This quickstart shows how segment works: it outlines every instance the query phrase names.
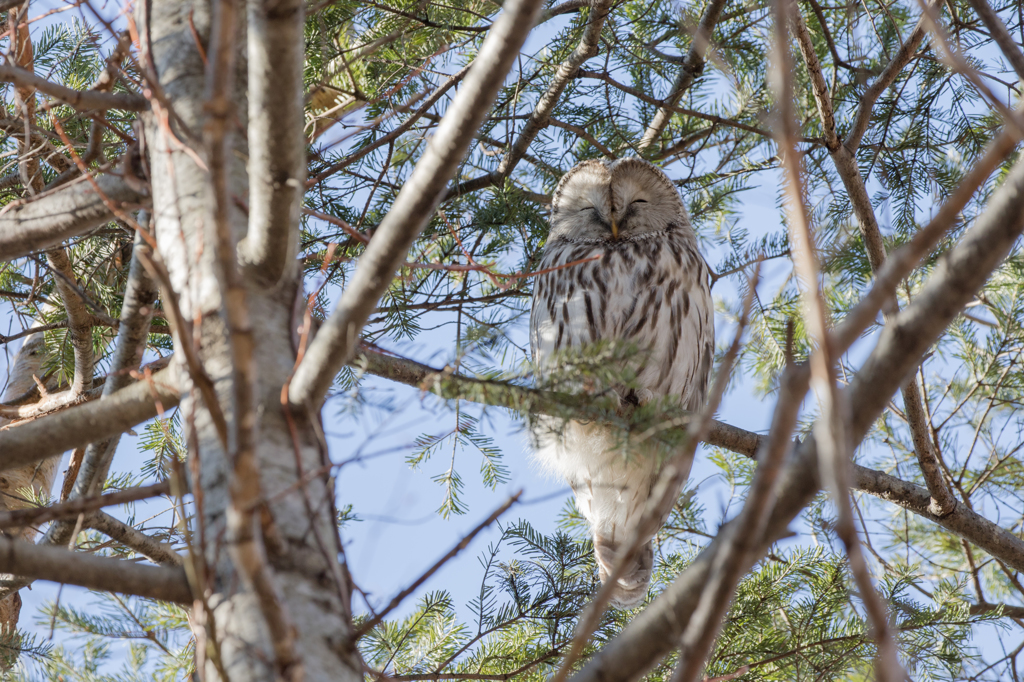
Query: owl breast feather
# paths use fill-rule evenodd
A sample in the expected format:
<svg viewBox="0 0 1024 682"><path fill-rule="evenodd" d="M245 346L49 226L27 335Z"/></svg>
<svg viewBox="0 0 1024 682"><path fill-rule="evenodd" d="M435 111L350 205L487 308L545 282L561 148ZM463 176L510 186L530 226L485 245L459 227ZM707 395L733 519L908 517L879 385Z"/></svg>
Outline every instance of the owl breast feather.
<svg viewBox="0 0 1024 682"><path fill-rule="evenodd" d="M552 360L558 351L604 341L628 343L638 351L637 384L645 399L671 395L679 397L685 409L696 410L703 405L713 354L713 312L706 267L691 238L679 230L671 229L619 240L581 240L561 239L548 243L539 269L559 268L536 277L531 318L531 343L534 360L542 379L552 374Z"/></svg>

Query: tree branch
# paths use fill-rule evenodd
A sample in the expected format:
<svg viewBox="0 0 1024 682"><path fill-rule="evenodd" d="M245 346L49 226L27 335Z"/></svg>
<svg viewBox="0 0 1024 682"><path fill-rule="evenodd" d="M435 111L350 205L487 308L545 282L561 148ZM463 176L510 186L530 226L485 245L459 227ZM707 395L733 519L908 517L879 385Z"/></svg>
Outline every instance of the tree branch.
<svg viewBox="0 0 1024 682"><path fill-rule="evenodd" d="M289 391L290 405L305 409L319 405L339 371L355 353L360 332L407 253L412 243L432 216L469 145L534 23L540 0L518 0L506 4L503 13L489 33L463 85L405 185L377 230L335 310L320 330L296 369Z"/></svg>
<svg viewBox="0 0 1024 682"><path fill-rule="evenodd" d="M876 273L881 269L886 258L886 249L869 196L854 155L840 141L835 131L835 122L829 89L826 84L808 29L799 11L794 7L792 19L799 48L811 78L812 88L825 134L827 148L847 192L861 232L872 272ZM912 378L901 389L908 424L921 470L933 498L936 513L940 515L951 511L958 503L944 480L937 453L931 442L928 419L916 380ZM898 309L898 302L894 292L888 304L890 314Z"/></svg>
<svg viewBox="0 0 1024 682"><path fill-rule="evenodd" d="M486 175L475 178L450 189L444 198L445 201L456 196L499 184L512 173L518 163L526 153L536 136L546 125L549 118L563 92L582 64L597 54L600 34L609 12L610 0L595 0L590 7L590 16L582 38L567 60L559 65L553 78L546 91L540 98L525 125L495 171Z"/></svg>
<svg viewBox="0 0 1024 682"><path fill-rule="evenodd" d="M66 103L79 111L117 109L127 111L141 112L149 109L149 103L144 97L131 93L110 93L93 90L84 91L74 90L47 80L30 71L7 64L0 64L0 82L9 82L23 88L32 88Z"/></svg>
<svg viewBox="0 0 1024 682"><path fill-rule="evenodd" d="M926 17L921 17L915 26L910 35L903 43L892 60L878 77L865 91L860 100L854 122L844 142L847 149L852 153L856 152L869 125L874 105L883 92L890 87L904 68L912 59L926 34ZM932 7L938 0L930 0Z"/></svg>
<svg viewBox="0 0 1024 682"><path fill-rule="evenodd" d="M50 521L95 511L104 507L124 504L171 493L170 483L165 481L153 485L131 488L93 497L74 499L66 502L45 507L33 507L0 512L0 528L15 528L42 524Z"/></svg>
<svg viewBox="0 0 1024 682"><path fill-rule="evenodd" d="M182 566L184 562L181 556L174 551L172 547L101 511L96 511L84 517L84 525L100 532L128 548L146 557L155 563L166 566Z"/></svg>
<svg viewBox="0 0 1024 682"><path fill-rule="evenodd" d="M120 317L120 323L111 360L109 377L104 384L101 400L112 396L132 383L131 372L138 369L142 360L153 314L153 307L159 292L156 284L142 265L141 258L152 253L152 249L140 232L136 232L133 251ZM96 494L102 487L119 440L119 434L107 439L91 443L87 448L72 491L72 497L83 497ZM145 228L149 221L140 217L140 224Z"/></svg>
<svg viewBox="0 0 1024 682"><path fill-rule="evenodd" d="M306 172L303 98L304 30L305 0L259 0L246 3L247 21L249 190L248 232L238 245L239 259L247 278L267 288L275 287L293 266L298 242L299 211L305 189Z"/></svg>
<svg viewBox="0 0 1024 682"><path fill-rule="evenodd" d="M784 174L784 198L795 272L803 284L802 290L804 321L813 350L810 357L811 381L816 393L821 415L813 427L825 485L837 510L836 532L845 548L851 573L862 600L876 647L875 674L880 682L902 682L908 677L900 662L884 602L874 586L854 523L849 488L854 447L849 436L849 421L846 397L839 389L837 371L839 357L829 339L829 314L821 288L817 250L803 191L801 157L797 145L799 126L795 109L788 25L793 22L809 43L809 36L793 0L775 0L771 5L774 25L772 89L780 106L776 130ZM824 124L834 126L827 88L822 92L813 87ZM813 82L821 78L820 69L810 69Z"/></svg>
<svg viewBox="0 0 1024 682"><path fill-rule="evenodd" d="M74 374L70 391L72 397L79 397L92 382L94 360L92 330L93 317L79 291L70 259L63 248L57 247L46 252L47 260L54 273L55 286L60 296L68 321L68 333L71 338L74 356Z"/></svg>
<svg viewBox="0 0 1024 682"><path fill-rule="evenodd" d="M249 594L254 598L267 629L276 679L301 682L305 668L296 648L297 632L270 564L259 525L261 494L260 471L256 456L258 422L254 332L250 311L250 297L236 262L246 249L239 249L235 239L235 211L229 187L236 49L234 43L243 4L237 0L222 0L214 6L204 97L207 114L203 134L210 176L215 274L220 287L221 314L226 323L232 373L230 435L224 444L231 466L226 528L228 553ZM298 37L286 26L284 32L298 42L286 49L279 75L284 75L288 92L280 99L289 100L273 112L287 120L264 120L250 123L250 143L256 142L256 173L250 173L250 199L261 205L256 221L249 220L249 234L257 228L249 266L265 270L279 264L281 270L254 278L266 287L273 287L285 272L298 226L298 206L303 188L296 175L300 175L305 144L284 151L282 163L269 157L276 145L266 138L276 132L283 133L285 146L294 146L296 129L301 135L302 99L298 97L301 80L301 55L298 78L292 73L297 53L303 55L302 6L283 6L284 24L295 19L287 15L297 12ZM256 35L249 34L249 56L258 62L249 72L257 77L255 96L250 101L250 114L255 106L270 106L265 99L270 84L263 81L270 57L265 34L269 8L262 2L248 3L257 24ZM268 191L272 197L254 198L251 191ZM285 131L271 131L271 124L283 124ZM285 177L265 177L276 170ZM284 253L267 253L273 247ZM276 180L286 187L272 187Z"/></svg>
<svg viewBox="0 0 1024 682"><path fill-rule="evenodd" d="M154 417L159 414L158 405L165 410L176 406L180 400L180 379L178 367L173 365L111 395L105 399L90 402L70 408L55 414L0 430L0 450L3 454L0 464L0 472L45 459L86 443L103 440Z"/></svg>
<svg viewBox="0 0 1024 682"><path fill-rule="evenodd" d="M988 30L993 40L999 47L1003 54L1010 63L1020 80L1024 81L1024 54L1018 44L1011 35L998 15L985 0L969 0L971 5Z"/></svg>
<svg viewBox="0 0 1024 682"><path fill-rule="evenodd" d="M681 107L674 105L670 106L664 100L660 100L647 94L640 90L616 81L608 73L590 71L581 69L575 74L580 78L589 78L601 81L648 104L665 108L673 113L678 113L683 115L701 119L757 134L767 138L771 138L771 133L764 129L752 126L719 116ZM820 140L808 140L801 137L802 141L820 142Z"/></svg>
<svg viewBox="0 0 1024 682"><path fill-rule="evenodd" d="M970 606L970 611L971 615L986 615L998 611L1005 617L1020 619L1024 619L1024 607L1004 604L994 604L984 603L982 604L974 604Z"/></svg>
<svg viewBox="0 0 1024 682"><path fill-rule="evenodd" d="M782 375L769 435L758 452L756 459L758 465L737 524L730 527L729 533L723 540L723 548L716 554L710 585L702 593L694 615L682 634L679 661L671 682L691 682L697 679L704 667L707 656L719 634L726 614L733 601L736 587L745 573L744 567L750 564L756 541L763 536L763 527L775 502L776 483L793 445L792 435L807 387L792 364L788 364Z"/></svg>
<svg viewBox="0 0 1024 682"><path fill-rule="evenodd" d="M0 571L37 580L48 580L103 591L128 594L177 603L191 605L193 597L183 568L149 566L119 559L97 556L82 552L72 552L61 548L37 545L0 536Z"/></svg>
<svg viewBox="0 0 1024 682"><path fill-rule="evenodd" d="M88 182L83 181L63 186L52 193L39 196L27 201L14 202L0 211L0 262L7 261L52 247L67 239L83 234L113 219L113 213L104 201L103 197L128 209L149 205L149 198L128 186L122 178L111 175L102 175L95 179L100 192Z"/></svg>
<svg viewBox="0 0 1024 682"><path fill-rule="evenodd" d="M691 40L691 45L669 94L664 100L666 105L659 108L638 144L638 149L642 151L651 145L656 138L661 134L674 112L670 107L674 107L689 88L696 77L702 73L705 65L705 56L710 45L710 40L716 24L726 3L726 0L710 0Z"/></svg>
<svg viewBox="0 0 1024 682"><path fill-rule="evenodd" d="M307 181L307 188L311 187L325 179L334 173L358 161L373 151L394 141L410 128L415 122L426 115L430 108L439 101L444 94L463 79L471 67L467 66L448 77L446 81L438 87L424 100L422 105L391 131L347 155L342 159L322 170L318 174Z"/></svg>
<svg viewBox="0 0 1024 682"><path fill-rule="evenodd" d="M439 370L407 359L394 357L364 347L353 361L353 366L370 374L427 391L446 399L458 399L525 412L555 416L575 415L579 419L591 419L629 428L629 424L616 414L613 408L582 395L556 393L511 384L455 375L449 370ZM964 505L959 505L950 516L940 517L929 511L927 489L866 467L854 465L852 487L902 507L935 522L997 556L1006 556L1024 571L1024 542ZM704 442L756 460L768 437L713 419ZM695 415L683 412L673 419L677 429L686 429ZM802 365L794 369L794 381L803 382L805 392L809 377L806 366ZM647 425L634 426L640 430Z"/></svg>

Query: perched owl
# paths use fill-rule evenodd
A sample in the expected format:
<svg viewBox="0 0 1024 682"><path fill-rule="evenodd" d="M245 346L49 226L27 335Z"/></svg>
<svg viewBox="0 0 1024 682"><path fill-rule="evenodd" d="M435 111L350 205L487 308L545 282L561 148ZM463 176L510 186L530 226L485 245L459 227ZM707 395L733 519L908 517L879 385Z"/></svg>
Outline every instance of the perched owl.
<svg viewBox="0 0 1024 682"><path fill-rule="evenodd" d="M579 386L578 390L615 392L624 410L662 396L678 396L684 409L698 410L703 407L714 350L713 312L708 271L677 189L660 169L635 157L612 161L587 160L575 166L560 181L553 196L550 231L539 269L546 270L600 255L598 259L550 271L536 277L531 312L531 343L533 358L542 379L552 372L558 351L603 340L625 342L640 350L630 364L637 376L635 388ZM591 526L601 581L614 569L618 551L640 519L669 448L649 440L625 453L623 434L601 423L540 418L531 423L537 457L544 466L566 479L575 492L578 507ZM631 609L645 597L653 566L653 547L650 538L616 584L611 605Z"/></svg>

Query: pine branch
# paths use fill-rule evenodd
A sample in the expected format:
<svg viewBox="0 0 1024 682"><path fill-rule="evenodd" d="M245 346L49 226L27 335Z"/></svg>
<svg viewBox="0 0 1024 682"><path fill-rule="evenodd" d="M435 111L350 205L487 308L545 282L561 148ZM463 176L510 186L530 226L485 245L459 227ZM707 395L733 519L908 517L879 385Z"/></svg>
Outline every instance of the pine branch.
<svg viewBox="0 0 1024 682"><path fill-rule="evenodd" d="M0 82L13 83L22 88L31 88L67 103L79 111L117 109L125 111L141 112L149 109L149 103L144 97L131 93L109 93L95 90L79 91L52 82L38 76L30 71L7 64L0 64Z"/></svg>
<svg viewBox="0 0 1024 682"><path fill-rule="evenodd" d="M0 263L48 249L67 239L84 234L114 219L114 215L103 198L127 210L148 205L150 199L128 185L122 178L111 175L102 175L95 179L98 189L84 180L68 184L50 192L35 196L31 199L13 202L0 211Z"/></svg>
<svg viewBox="0 0 1024 682"><path fill-rule="evenodd" d="M192 605L193 597L183 569L142 565L127 561L47 546L41 546L0 536L0 572L16 575L80 586L91 589L139 596L182 604ZM6 587L4 581L0 581L0 587Z"/></svg>

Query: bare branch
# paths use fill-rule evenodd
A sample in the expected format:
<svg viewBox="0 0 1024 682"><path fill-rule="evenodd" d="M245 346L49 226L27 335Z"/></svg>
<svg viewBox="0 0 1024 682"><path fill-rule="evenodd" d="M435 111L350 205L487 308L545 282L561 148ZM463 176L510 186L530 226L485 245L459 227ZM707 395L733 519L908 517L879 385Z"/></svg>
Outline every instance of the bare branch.
<svg viewBox="0 0 1024 682"><path fill-rule="evenodd" d="M433 214L458 166L534 22L540 4L539 0L518 0L506 4L503 13L487 36L465 82L429 143L427 149L367 248L336 309L317 334L297 368L289 390L290 404L305 409L318 404L326 394L337 372L350 360L356 349L360 332L416 237Z"/></svg>
<svg viewBox="0 0 1024 682"><path fill-rule="evenodd" d="M578 126L549 117L547 122L550 126L559 128L567 131L586 141L608 158L613 159L617 158L617 154L611 150L589 132Z"/></svg>
<svg viewBox="0 0 1024 682"><path fill-rule="evenodd" d="M158 415L161 408L165 410L177 405L180 400L180 378L177 366L173 365L102 400L92 401L43 418L11 426L0 432L0 452L4 452L0 464L0 470L7 470L45 459L86 443L101 441Z"/></svg>
<svg viewBox="0 0 1024 682"><path fill-rule="evenodd" d="M91 386L94 360L92 334L93 316L89 311L84 299L80 296L71 262L63 248L56 248L47 252L47 260L50 266L55 272L55 284L68 318L68 330L74 353L74 375L70 391L72 397L76 397L83 393L87 386Z"/></svg>
<svg viewBox="0 0 1024 682"><path fill-rule="evenodd" d="M999 612L1002 616L1019 619L1024 619L1024 607L1004 604L991 604L986 603L971 605L970 610L971 615L985 615Z"/></svg>
<svg viewBox="0 0 1024 682"><path fill-rule="evenodd" d="M32 525L40 525L46 522L95 511L104 507L118 505L150 498L170 494L170 483L165 481L157 484L127 489L89 498L78 498L67 502L44 507L34 507L0 512L0 528L14 528Z"/></svg>
<svg viewBox="0 0 1024 682"><path fill-rule="evenodd" d="M563 92L584 62L598 54L598 44L602 28L609 12L610 0L595 0L590 6L590 17L580 42L568 58L559 65L553 78L546 91L540 98L525 125L495 171L460 184L448 191L444 200L463 194L499 184L512 173L518 163L526 153L536 136L547 124L550 116Z"/></svg>
<svg viewBox="0 0 1024 682"><path fill-rule="evenodd" d="M999 47L1003 54L1010 63L1020 80L1024 81L1024 56L1019 45L1009 33L1005 25L986 0L969 0L972 7L985 25L994 41Z"/></svg>
<svg viewBox="0 0 1024 682"><path fill-rule="evenodd" d="M249 218L247 235L238 245L239 257L247 278L271 289L293 268L298 241L299 213L306 180L303 96L304 30L304 0L260 0L247 3L248 77Z"/></svg>
<svg viewBox="0 0 1024 682"><path fill-rule="evenodd" d="M84 525L100 532L121 544L148 558L155 563L166 566L182 566L184 562L181 556L174 551L172 547L101 511L97 511L85 516Z"/></svg>
<svg viewBox="0 0 1024 682"><path fill-rule="evenodd" d="M56 149L53 143L60 142L59 136L51 132L40 128L34 125L29 125L30 144L36 147L44 148L48 151L42 156L43 160L55 170L62 173L74 167L73 162ZM23 134L25 129L24 121L0 117L0 130L12 135Z"/></svg>
<svg viewBox="0 0 1024 682"><path fill-rule="evenodd" d="M41 546L0 536L0 571L18 576L28 576L37 580L45 580L81 586L91 589L139 596L182 604L192 605L193 597L187 582L184 569L143 565L124 560L92 555L49 546Z"/></svg>
<svg viewBox="0 0 1024 682"><path fill-rule="evenodd" d="M425 115L431 107L439 101L444 94L463 79L468 72L470 67L466 66L450 76L425 99L422 105L400 124L396 128L363 147L347 155L339 161L329 166L307 181L307 187L311 187L329 176L361 159L371 152L394 141L410 128L414 123Z"/></svg>
<svg viewBox="0 0 1024 682"><path fill-rule="evenodd" d="M775 502L775 488L782 466L793 447L792 435L802 401L808 386L792 364L788 364L781 378L776 405L769 434L757 456L758 466L737 524L730 526L722 547L716 554L712 568L710 584L703 590L695 612L682 636L680 658L672 682L691 682L699 678L708 654L719 634L723 620L733 600L737 583L753 564L756 539L763 537L766 521Z"/></svg>
<svg viewBox="0 0 1024 682"><path fill-rule="evenodd" d="M1024 540L975 512L964 504L957 505L953 511L941 516L934 513L929 490L920 486L865 467L855 466L853 473L853 488L866 492L934 522L975 545L1019 571L1024 572Z"/></svg>
<svg viewBox="0 0 1024 682"><path fill-rule="evenodd" d="M828 314L820 286L817 252L804 197L801 173L801 156L797 146L798 124L793 102L794 98L788 28L791 18L807 33L793 0L775 0L772 5L775 34L773 45L774 66L771 79L778 106L777 137L784 173L785 205L796 273L803 282L803 304L805 324L814 349L810 357L811 379L822 413L814 426L823 477L837 510L836 530L845 547L851 571L867 613L878 652L875 667L876 677L884 682L902 682L907 676L899 661L885 605L875 588L867 566L853 520L849 489L850 472L853 447L848 431L849 423L846 396L839 391L837 372L838 357L829 341ZM832 108L814 87L822 112ZM830 114L823 117L823 123L835 125Z"/></svg>
<svg viewBox="0 0 1024 682"><path fill-rule="evenodd" d="M869 291L833 331L831 338L840 353L851 346L861 333L871 325L879 312L888 304L901 280L908 275L950 229L955 226L963 209L977 190L1013 150L1017 141L1016 132L1007 125L988 146L983 154L956 187L928 224L916 232L910 241L889 255L875 275L875 283Z"/></svg>
<svg viewBox="0 0 1024 682"><path fill-rule="evenodd" d="M568 59L560 65L547 89L538 101L526 124L500 163L496 173L501 178L508 178L537 135L545 126L560 97L579 67L598 53L598 44L602 28L609 12L610 0L595 0L590 6L590 16L582 38Z"/></svg>
<svg viewBox="0 0 1024 682"><path fill-rule="evenodd" d="M131 263L124 295L114 353L111 359L109 379L104 383L102 397L107 398L131 384L131 372L139 368L144 353L153 314L153 306L159 292L156 284L142 265L141 259L153 252L140 231L135 236ZM88 446L73 489L73 497L91 496L101 489L119 440L119 434L110 439L92 443ZM140 216L140 224L148 226L148 220Z"/></svg>
<svg viewBox="0 0 1024 682"><path fill-rule="evenodd" d="M47 80L30 71L7 64L0 64L0 82L8 82L24 88L32 88L66 103L80 111L116 109L139 112L149 110L149 103L144 97L130 93L110 93L93 90L84 91L74 90Z"/></svg>
<svg viewBox="0 0 1024 682"><path fill-rule="evenodd" d="M835 123L829 89L826 85L808 29L799 11L795 7L792 16L798 45L811 78L812 88L825 134L826 145L847 192L861 232L872 271L878 273L886 258L886 249L869 196L854 155L840 141L835 131ZM950 512L958 503L943 478L937 454L931 442L928 419L916 381L912 379L902 389L907 419L915 449L924 477L932 493L936 513L941 514ZM894 289L887 306L889 314L899 309Z"/></svg>
<svg viewBox="0 0 1024 682"><path fill-rule="evenodd" d="M874 106L881 94L893 84L898 76L915 55L917 49L926 35L925 20L923 16L917 23L909 36L903 43L892 60L878 77L866 90L860 100L854 122L848 134L844 143L846 147L851 153L856 152L869 125ZM938 0L929 0L933 7Z"/></svg>
<svg viewBox="0 0 1024 682"><path fill-rule="evenodd" d="M727 0L711 0L707 5L691 41L691 45L669 94L665 99L666 106L659 108L638 144L638 149L643 150L650 146L657 137L661 134L674 112L670 107L674 107L689 88L696 77L702 73L705 65L705 58L715 26Z"/></svg>
<svg viewBox="0 0 1024 682"><path fill-rule="evenodd" d="M0 211L0 262L7 261L50 248L65 240L85 233L114 219L113 213L104 201L103 196L127 210L148 205L150 200L128 185L122 178L111 175L103 175L96 178L99 191L88 182L82 181L66 185L50 194L41 195L30 200L14 202Z"/></svg>

